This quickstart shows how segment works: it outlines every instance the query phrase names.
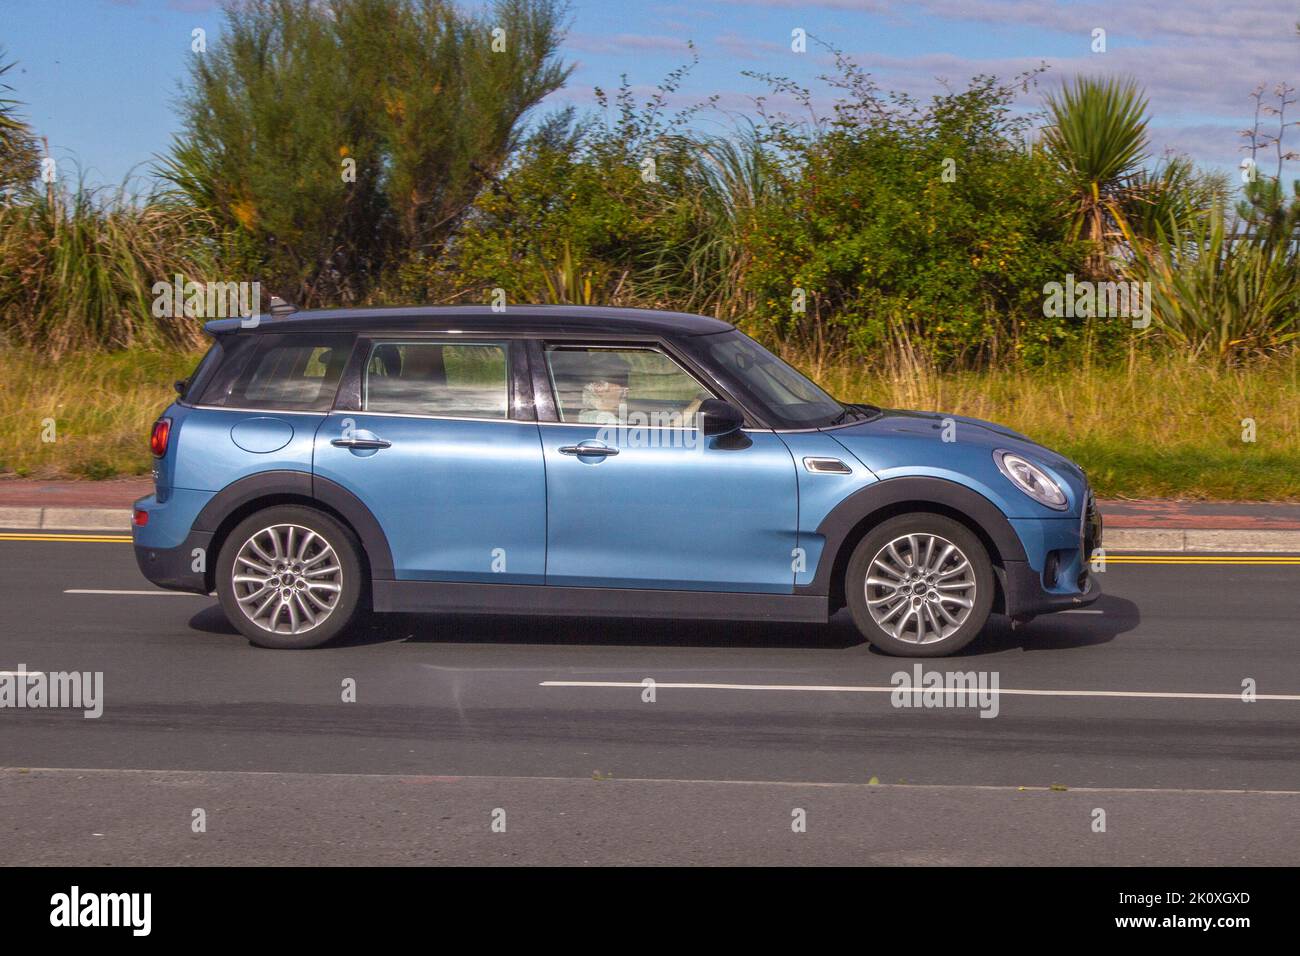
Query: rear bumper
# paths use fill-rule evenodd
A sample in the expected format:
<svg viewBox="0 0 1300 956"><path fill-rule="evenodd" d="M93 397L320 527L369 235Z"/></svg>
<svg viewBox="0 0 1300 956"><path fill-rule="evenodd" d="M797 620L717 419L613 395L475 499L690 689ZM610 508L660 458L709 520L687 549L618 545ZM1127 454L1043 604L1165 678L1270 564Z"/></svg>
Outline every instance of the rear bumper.
<svg viewBox="0 0 1300 956"><path fill-rule="evenodd" d="M162 503L153 495L136 500L132 510L147 512L147 523L143 527L133 524L132 528L135 554L139 569L148 580L161 588L202 594L211 593L207 584L209 563L215 556L209 553L213 533L209 531L196 531L192 529L196 509L211 493L186 491L174 492Z"/></svg>
<svg viewBox="0 0 1300 956"><path fill-rule="evenodd" d="M215 557L208 553L213 534L207 532L192 532L183 545L173 548L157 548L139 544L134 546L137 563L144 576L157 586L167 589L202 594L210 593L206 582L208 562Z"/></svg>

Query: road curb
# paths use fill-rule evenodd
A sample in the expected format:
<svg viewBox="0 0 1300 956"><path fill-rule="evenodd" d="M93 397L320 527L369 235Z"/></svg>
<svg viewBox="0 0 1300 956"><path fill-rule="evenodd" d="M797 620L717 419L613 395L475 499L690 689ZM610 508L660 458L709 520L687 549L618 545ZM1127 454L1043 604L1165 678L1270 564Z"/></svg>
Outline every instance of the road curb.
<svg viewBox="0 0 1300 956"><path fill-rule="evenodd" d="M98 530L129 531L131 527L131 510L118 508L0 507L0 527L17 530Z"/></svg>
<svg viewBox="0 0 1300 956"><path fill-rule="evenodd" d="M1103 536L1105 550L1113 551L1185 552L1190 551L1275 553L1280 552L1300 552L1300 530L1186 529L1118 528L1106 527Z"/></svg>
<svg viewBox="0 0 1300 956"><path fill-rule="evenodd" d="M1300 553L1300 530L1190 529L1166 528L1131 528L1107 526L1104 533L1104 543L1107 551L1178 552L1207 551L1211 552ZM118 508L11 507L0 507L0 528L15 530L77 531L84 530L129 532L131 528L131 510Z"/></svg>

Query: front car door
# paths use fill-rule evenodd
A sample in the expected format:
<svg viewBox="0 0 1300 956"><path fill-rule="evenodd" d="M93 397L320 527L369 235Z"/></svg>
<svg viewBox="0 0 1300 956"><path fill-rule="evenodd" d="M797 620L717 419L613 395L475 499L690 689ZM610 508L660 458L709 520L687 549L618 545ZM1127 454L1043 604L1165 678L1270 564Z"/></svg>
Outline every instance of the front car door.
<svg viewBox="0 0 1300 956"><path fill-rule="evenodd" d="M530 395L516 371L527 368L522 341L490 338L373 337L360 340L351 375L359 379L349 407L337 407L316 433L314 473L344 486L370 509L387 535L397 580L543 584L545 570L546 512L543 458Z"/></svg>
<svg viewBox="0 0 1300 956"><path fill-rule="evenodd" d="M798 518L796 475L792 455L774 431L749 429L719 438L704 439L694 413L703 399L722 397L662 341L620 343L561 339L535 343L531 350L534 382L539 390L538 423L546 464L547 566L548 585L745 592L789 593L793 590Z"/></svg>

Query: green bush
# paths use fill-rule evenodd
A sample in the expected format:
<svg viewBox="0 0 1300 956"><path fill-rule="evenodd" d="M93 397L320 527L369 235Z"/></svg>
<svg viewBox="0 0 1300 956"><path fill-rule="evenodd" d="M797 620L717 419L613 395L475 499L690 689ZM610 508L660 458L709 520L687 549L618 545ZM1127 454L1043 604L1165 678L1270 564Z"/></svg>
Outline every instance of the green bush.
<svg viewBox="0 0 1300 956"><path fill-rule="evenodd" d="M784 156L781 200L766 205L747 241L751 259L749 283L756 297L755 319L764 330L805 347L844 346L868 356L901 339L943 364L993 362L1016 358L1039 361L1052 351L1081 339L1082 321L1043 316L1043 286L1081 268L1085 247L1066 239L1061 206L1063 188L1052 164L1023 146L1028 125L1009 114L1015 86L978 76L965 91L940 94L924 105L902 94L883 92L850 62L841 57L840 97L832 120L815 126L776 125L772 133ZM802 315L791 308L796 288L805 290L806 310Z"/></svg>
<svg viewBox="0 0 1300 956"><path fill-rule="evenodd" d="M493 287L505 288L510 300L553 297L555 264L568 262L597 300L706 312L738 322L766 338L798 346L871 354L902 339L922 343L938 362L956 364L1021 358L1039 362L1061 346L1083 341L1083 320L1044 317L1042 286L1081 269L1086 247L1065 237L1064 191L1053 164L1020 146L1024 125L1009 116L1012 88L981 77L965 92L942 95L924 107L898 95L888 100L844 59L843 96L833 121L808 128L773 120L728 138L694 136L681 125L686 114L666 117L662 105L681 77L679 70L647 104L636 105L625 87L612 106L613 122L576 124L564 116L527 143L493 189L478 198L447 258L427 275L429 292L440 298L482 300ZM798 314L791 305L797 289L804 289L806 310ZM647 156L654 159L654 182L643 177Z"/></svg>

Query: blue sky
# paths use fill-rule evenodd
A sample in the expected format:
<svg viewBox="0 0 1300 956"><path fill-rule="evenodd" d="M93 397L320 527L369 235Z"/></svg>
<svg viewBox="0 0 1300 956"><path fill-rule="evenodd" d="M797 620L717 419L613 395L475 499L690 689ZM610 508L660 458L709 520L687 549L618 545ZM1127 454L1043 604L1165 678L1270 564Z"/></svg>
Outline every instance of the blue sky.
<svg viewBox="0 0 1300 956"><path fill-rule="evenodd" d="M763 85L742 75L744 70L784 74L813 86L830 63L815 44L803 55L790 51L792 29L831 41L887 85L925 96L946 80L958 86L976 72L1009 76L1044 62L1052 67L1023 105L1036 106L1042 94L1076 73L1132 75L1145 86L1151 103L1153 148L1183 152L1207 166L1234 168L1241 156L1239 131L1250 123L1253 87L1285 81L1300 87L1300 4L1293 0L1127 0L1123 3L1040 0L735 0L573 0L564 57L578 66L568 86L544 104L592 106L592 88L617 86L621 74L646 94L671 70L688 60L687 41L693 41L701 60L673 102L685 106L716 94L723 112L701 122L727 123L729 116L750 112ZM174 101L187 70L192 29L206 28L209 44L220 43L221 15L215 0L0 0L0 44L19 65L8 77L37 132L46 136L62 170L78 164L91 182L116 182L166 148L177 125ZM1092 30L1106 30L1106 52L1092 53ZM1300 151L1300 127L1289 133L1292 148Z"/></svg>

